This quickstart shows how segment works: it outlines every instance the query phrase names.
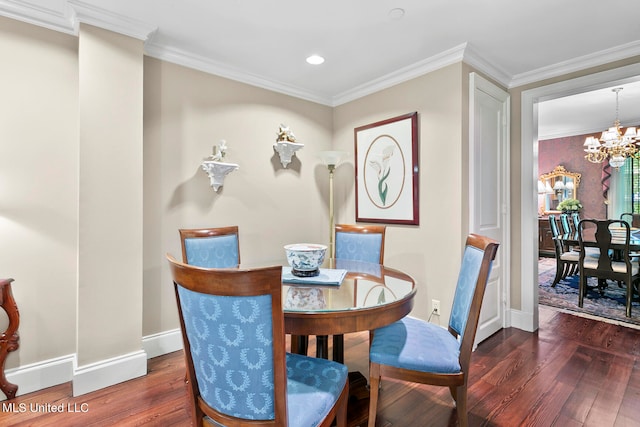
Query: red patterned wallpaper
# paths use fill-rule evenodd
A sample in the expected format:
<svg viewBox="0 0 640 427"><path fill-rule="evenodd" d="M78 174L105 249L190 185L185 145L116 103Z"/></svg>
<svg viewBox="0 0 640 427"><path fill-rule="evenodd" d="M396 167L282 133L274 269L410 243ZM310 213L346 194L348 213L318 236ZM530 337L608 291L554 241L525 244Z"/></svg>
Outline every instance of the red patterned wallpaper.
<svg viewBox="0 0 640 427"><path fill-rule="evenodd" d="M594 164L584 158L583 145L586 137L591 135L580 135L539 141L539 151L538 166L540 175L551 172L558 165L564 166L567 171L581 173L581 178L577 196L583 206L581 213L581 218L596 218L601 219L606 218L606 212L601 181L603 164ZM615 170L611 169L614 175ZM594 136L599 137L599 134Z"/></svg>

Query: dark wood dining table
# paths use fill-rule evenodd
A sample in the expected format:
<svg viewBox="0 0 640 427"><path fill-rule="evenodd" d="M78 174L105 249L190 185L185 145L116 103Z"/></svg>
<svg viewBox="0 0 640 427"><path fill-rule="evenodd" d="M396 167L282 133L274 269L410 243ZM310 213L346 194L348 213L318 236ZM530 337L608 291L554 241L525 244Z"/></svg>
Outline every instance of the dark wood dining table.
<svg viewBox="0 0 640 427"><path fill-rule="evenodd" d="M559 234L555 239L560 241L569 246L579 247L580 243L579 237L577 232ZM640 230L633 228L630 234L629 251L640 251ZM620 238L612 234L611 249L624 249L624 238ZM586 229L583 233L583 240L591 242L595 242L595 229Z"/></svg>

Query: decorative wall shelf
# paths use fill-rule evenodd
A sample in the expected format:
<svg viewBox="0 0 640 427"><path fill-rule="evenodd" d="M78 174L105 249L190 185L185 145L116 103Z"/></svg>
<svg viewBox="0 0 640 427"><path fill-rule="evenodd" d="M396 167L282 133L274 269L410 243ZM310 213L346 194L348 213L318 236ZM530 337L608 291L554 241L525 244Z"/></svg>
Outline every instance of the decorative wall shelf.
<svg viewBox="0 0 640 427"><path fill-rule="evenodd" d="M285 169L291 161L293 156L295 152L304 147L303 143L292 142L286 141L277 141L273 146L275 151L279 154L280 160Z"/></svg>
<svg viewBox="0 0 640 427"><path fill-rule="evenodd" d="M202 164L202 168L208 175L210 179L210 184L214 189L217 192L220 187L223 186L225 177L231 172L239 169L239 165L232 163L226 163L217 161L213 161L205 160Z"/></svg>

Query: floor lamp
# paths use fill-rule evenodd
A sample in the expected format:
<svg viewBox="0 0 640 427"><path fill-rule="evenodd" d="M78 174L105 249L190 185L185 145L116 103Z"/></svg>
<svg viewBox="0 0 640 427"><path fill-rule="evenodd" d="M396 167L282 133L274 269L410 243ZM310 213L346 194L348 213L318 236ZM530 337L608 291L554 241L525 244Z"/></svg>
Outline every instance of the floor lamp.
<svg viewBox="0 0 640 427"><path fill-rule="evenodd" d="M320 158L329 171L329 258L331 259L335 258L335 236L334 229L335 225L334 220L334 207L333 184L333 180L334 170L339 166L340 162L344 160L348 154L348 153L340 151L323 151L318 154Z"/></svg>

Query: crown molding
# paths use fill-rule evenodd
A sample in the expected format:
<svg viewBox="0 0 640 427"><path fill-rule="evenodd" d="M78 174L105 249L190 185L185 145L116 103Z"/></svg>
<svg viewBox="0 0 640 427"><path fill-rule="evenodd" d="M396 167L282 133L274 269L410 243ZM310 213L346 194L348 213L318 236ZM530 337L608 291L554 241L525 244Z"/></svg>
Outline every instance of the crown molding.
<svg viewBox="0 0 640 427"><path fill-rule="evenodd" d="M108 11L104 9L76 0L69 0L68 4L71 8L73 12L73 17L72 21L75 34L78 34L79 24L82 23L98 27L144 41L148 40L151 35L157 30L157 26Z"/></svg>
<svg viewBox="0 0 640 427"><path fill-rule="evenodd" d="M449 65L462 61L467 44L464 43L441 53L425 59L355 87L339 94L333 97L332 106L337 106L360 98L431 72Z"/></svg>
<svg viewBox="0 0 640 427"><path fill-rule="evenodd" d="M27 3L23 1L5 0L0 0L0 15L17 20L56 31L69 34L74 34L74 30L72 22L72 18L69 9L64 14L56 10L45 8Z"/></svg>
<svg viewBox="0 0 640 427"><path fill-rule="evenodd" d="M145 53L149 56L162 60L215 75L232 80L269 90L316 103L324 105L331 106L331 99L285 83L269 80L253 74L230 67L224 64L196 54L154 43L151 39L145 45Z"/></svg>
<svg viewBox="0 0 640 427"><path fill-rule="evenodd" d="M467 43L463 58L464 62L473 67L498 83L502 84L505 88L508 87L511 80L511 75L509 74L501 68L491 64L483 58L483 55L476 50L471 44Z"/></svg>
<svg viewBox="0 0 640 427"><path fill-rule="evenodd" d="M315 93L282 82L269 80L186 51L158 44L153 39L157 26L123 16L78 0L65 1L64 12L31 4L21 0L0 0L0 15L60 32L77 35L80 23L92 25L144 41L147 55L198 70L294 97L329 106L334 107L379 91L439 69L457 62L463 61L509 89L533 83L636 56L640 56L640 40L527 72L511 76L500 68L486 61L480 53L468 43L463 44L380 77L333 96Z"/></svg>
<svg viewBox="0 0 640 427"><path fill-rule="evenodd" d="M600 51L544 67L524 73L514 75L508 87L511 88L525 85L564 75L613 62L640 55L640 41L633 42Z"/></svg>

